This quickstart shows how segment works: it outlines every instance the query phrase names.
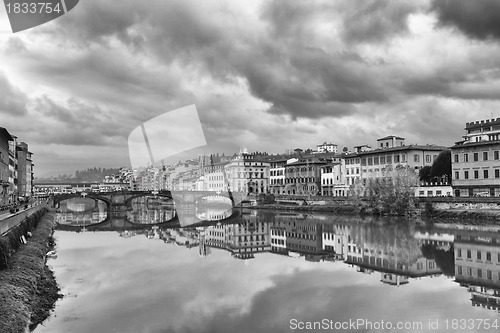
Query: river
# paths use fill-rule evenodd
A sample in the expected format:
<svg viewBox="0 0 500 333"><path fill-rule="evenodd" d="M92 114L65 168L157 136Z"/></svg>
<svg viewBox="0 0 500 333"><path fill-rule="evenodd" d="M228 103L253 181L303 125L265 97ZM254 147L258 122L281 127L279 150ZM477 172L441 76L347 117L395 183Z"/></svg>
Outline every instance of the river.
<svg viewBox="0 0 500 333"><path fill-rule="evenodd" d="M63 226L55 232L58 256L47 262L54 271L64 297L58 301L51 317L35 329L36 333L79 332L290 332L294 331L365 332L496 332L500 323L500 234L496 228L426 226L415 221L366 219L325 214L262 211L245 209L224 222L217 222L172 228L169 222L159 225L150 225L172 219L171 208L139 202L124 222L115 221L96 206L91 213L84 208L68 205L59 211L59 218ZM77 214L90 214L94 220L77 220ZM205 209L203 217L211 215Z"/></svg>

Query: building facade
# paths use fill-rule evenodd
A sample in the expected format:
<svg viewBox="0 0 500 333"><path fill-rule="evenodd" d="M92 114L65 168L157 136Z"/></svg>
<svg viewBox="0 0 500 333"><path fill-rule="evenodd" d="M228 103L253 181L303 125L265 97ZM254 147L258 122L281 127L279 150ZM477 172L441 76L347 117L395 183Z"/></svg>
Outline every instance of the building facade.
<svg viewBox="0 0 500 333"><path fill-rule="evenodd" d="M302 158L295 162L290 163L285 166L285 194L290 195L317 195L321 193L321 168L329 163L327 160L314 157L308 157L306 158Z"/></svg>
<svg viewBox="0 0 500 333"><path fill-rule="evenodd" d="M9 132L4 128L0 126L0 207L4 206L9 204L10 173L9 164L9 142L14 140Z"/></svg>
<svg viewBox="0 0 500 333"><path fill-rule="evenodd" d="M345 159L339 160L341 161L330 163L321 167L321 196L346 196L348 193L349 187L347 184L346 174Z"/></svg>
<svg viewBox="0 0 500 333"><path fill-rule="evenodd" d="M346 183L350 188L350 194L352 194L352 189L355 184L361 182L365 184L368 180L373 179L387 177L388 173L399 165L405 166L415 170L416 175L422 167L431 166L441 152L448 149L446 147L434 145L419 145L413 144L409 145L405 145L404 138L395 136L389 136L377 140L378 145L378 149L368 149L368 146L358 146L357 152L345 155L345 175Z"/></svg>
<svg viewBox="0 0 500 333"><path fill-rule="evenodd" d="M267 193L269 190L269 175L270 163L254 155L243 152L240 152L237 156L230 161L225 167L227 179L229 184L229 190L236 192L242 192L248 194L254 194Z"/></svg>
<svg viewBox="0 0 500 333"><path fill-rule="evenodd" d="M20 198L28 198L32 196L33 192L33 170L32 153L28 149L28 144L22 142L17 145L16 150L18 162L18 194Z"/></svg>
<svg viewBox="0 0 500 333"><path fill-rule="evenodd" d="M465 127L466 134L463 136L463 140L457 142L451 147L452 155L452 181L455 196L500 196L500 118L485 120L467 123Z"/></svg>

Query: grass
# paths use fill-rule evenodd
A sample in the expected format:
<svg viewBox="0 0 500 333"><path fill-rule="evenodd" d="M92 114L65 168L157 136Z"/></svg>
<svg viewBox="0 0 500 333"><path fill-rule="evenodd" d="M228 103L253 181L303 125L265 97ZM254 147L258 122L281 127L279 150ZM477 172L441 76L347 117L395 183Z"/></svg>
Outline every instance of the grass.
<svg viewBox="0 0 500 333"><path fill-rule="evenodd" d="M0 270L0 333L11 333L25 332L28 328L32 329L47 317L59 295L59 291L52 272L45 264L45 254L55 245L52 237L54 225L52 214L47 214L42 218L44 211L32 215L17 227L13 228L10 233L0 239L0 264L4 268ZM33 233L32 238L27 238L28 244L21 244L20 235L26 236L31 229Z"/></svg>

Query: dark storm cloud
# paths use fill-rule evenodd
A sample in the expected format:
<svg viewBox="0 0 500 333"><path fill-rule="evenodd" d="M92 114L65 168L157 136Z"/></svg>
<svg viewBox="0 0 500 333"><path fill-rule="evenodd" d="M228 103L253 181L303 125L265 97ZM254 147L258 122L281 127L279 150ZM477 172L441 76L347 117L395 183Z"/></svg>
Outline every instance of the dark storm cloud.
<svg viewBox="0 0 500 333"><path fill-rule="evenodd" d="M483 40L489 38L500 39L500 2L496 0L434 0L432 4L433 10L438 14L438 18L441 24L445 26L452 26L457 28L469 37L475 38Z"/></svg>
<svg viewBox="0 0 500 333"><path fill-rule="evenodd" d="M382 2L371 2L358 13L354 4L349 8L340 1L334 4L322 3L275 1L264 5L260 10L261 14L259 24L247 26L231 13L214 5L209 16L204 13L198 2L171 1L166 3L150 2L147 8L137 6L135 2L125 2L120 5L123 11L110 13L109 5L90 2L71 19L59 20L67 38L74 38L85 43L98 43L106 46L113 36L136 52L138 39L142 42L142 54L154 54L157 60L165 64L178 63L221 82L230 82L236 78L244 78L254 96L270 104L270 113L288 114L294 119L298 117L317 118L327 116L340 117L354 113L351 103L378 102L387 101L392 91L386 79L378 75L379 64L369 63L354 51L346 52L333 49L335 37L315 41L317 22L327 22L341 11L348 12L364 23L364 28L355 32L354 26L347 26L345 32L349 39L372 39L394 34L390 30L399 32L401 25L411 8L408 4L387 5ZM379 19L367 19L371 9L382 19L385 11L389 12L387 19L379 24ZM106 22L95 22L95 17L106 17ZM378 80L370 80L366 77L377 75ZM119 82L118 78L109 76L109 80ZM362 29L366 29L367 34L364 38ZM80 68L90 68L84 64ZM102 68L104 74L109 70Z"/></svg>
<svg viewBox="0 0 500 333"><path fill-rule="evenodd" d="M454 63L453 61L443 64L430 73L414 73L414 75L409 75L402 81L401 90L410 95L429 95L458 98L466 100L500 100L500 79L499 75L500 61L493 56L487 54L479 57L472 58L465 64Z"/></svg>
<svg viewBox="0 0 500 333"><path fill-rule="evenodd" d="M27 100L27 96L21 91L10 83L8 79L4 73L0 70L0 90L1 94L0 101L0 114L6 114L12 116L24 116L27 112L26 106Z"/></svg>

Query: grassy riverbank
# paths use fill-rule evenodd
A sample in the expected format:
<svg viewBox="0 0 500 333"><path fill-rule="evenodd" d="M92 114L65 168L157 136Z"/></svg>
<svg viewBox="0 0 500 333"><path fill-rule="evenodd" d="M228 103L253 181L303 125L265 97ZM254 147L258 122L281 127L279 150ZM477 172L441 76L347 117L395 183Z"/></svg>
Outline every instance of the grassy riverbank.
<svg viewBox="0 0 500 333"><path fill-rule="evenodd" d="M25 332L28 328L32 328L45 319L54 305L59 296L57 284L52 272L45 264L47 252L53 247L54 243L52 236L55 223L52 214L46 213L43 217L37 216L28 223L36 226L32 232L32 237L27 238L27 244L15 245L20 235L26 235L28 230L26 224L15 230L10 236L2 237L1 244L3 255L9 254L9 258L4 263L7 267L0 271L0 333L11 333ZM14 250L18 250L14 253L10 253Z"/></svg>

